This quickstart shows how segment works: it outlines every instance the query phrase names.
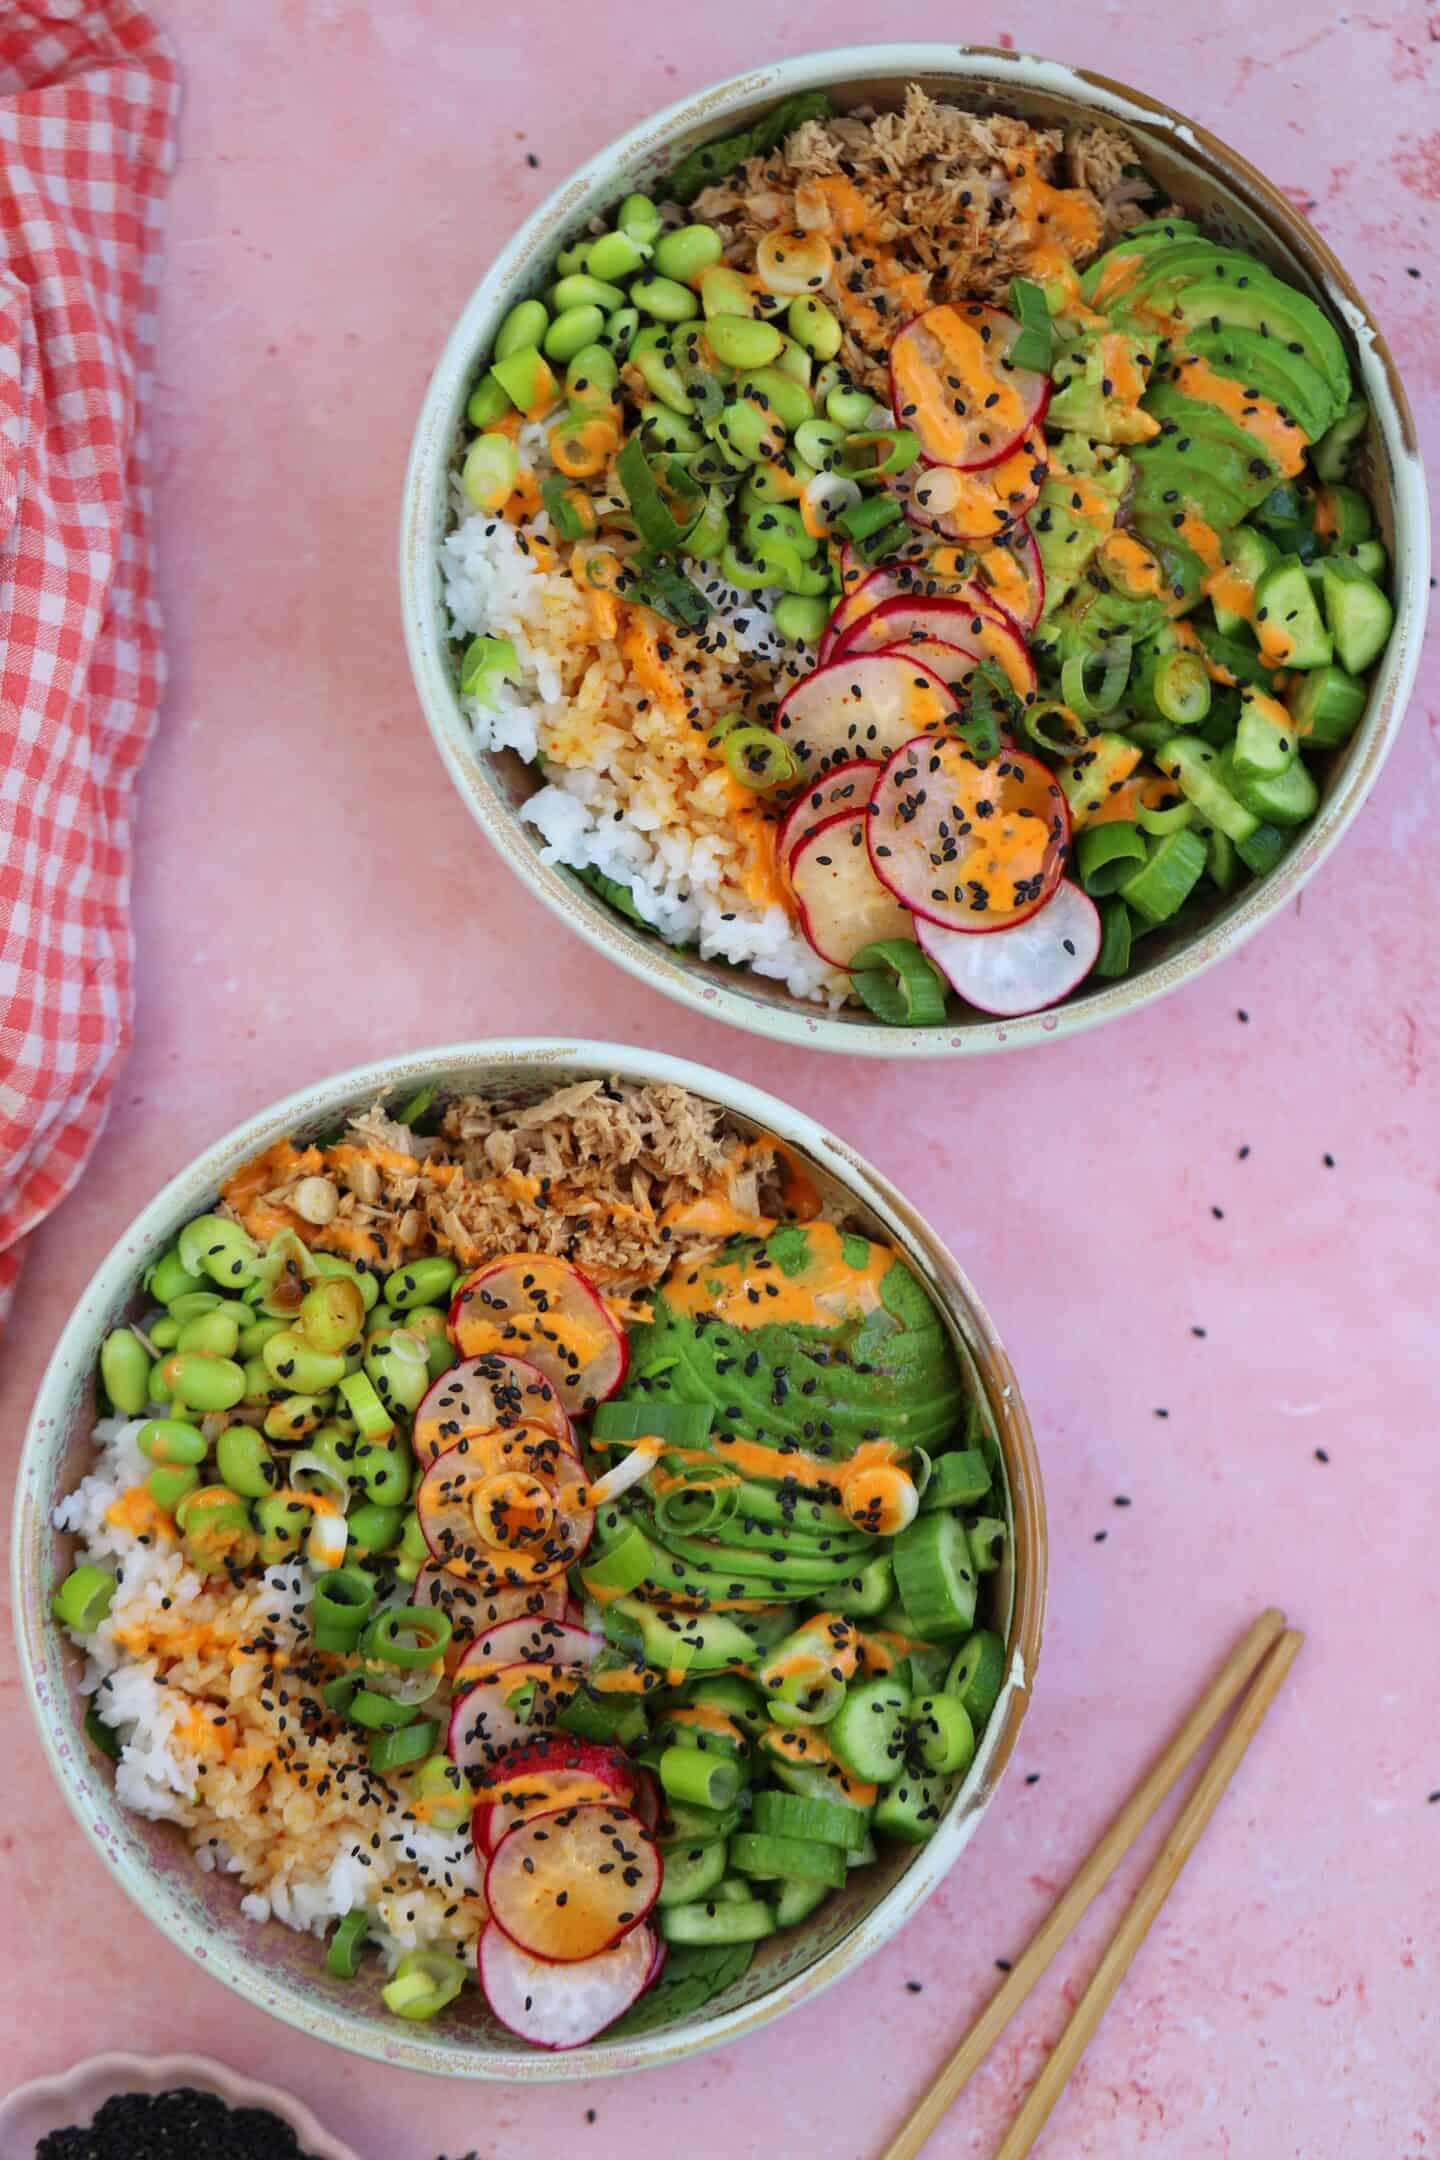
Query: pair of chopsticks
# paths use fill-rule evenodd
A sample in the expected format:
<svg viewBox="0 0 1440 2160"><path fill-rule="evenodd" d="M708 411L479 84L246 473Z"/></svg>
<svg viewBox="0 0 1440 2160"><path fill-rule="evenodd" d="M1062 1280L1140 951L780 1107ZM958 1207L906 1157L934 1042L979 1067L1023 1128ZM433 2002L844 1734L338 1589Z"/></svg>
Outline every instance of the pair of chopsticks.
<svg viewBox="0 0 1440 2160"><path fill-rule="evenodd" d="M1283 1613L1271 1607L1261 1614L1089 1855L991 2000L882 2156L882 2160L913 2160L1112 1874L1236 1699L1248 1693L1125 1914L1062 2034L993 2159L1020 2160L1028 2154L1274 1700L1304 1638L1286 1627Z"/></svg>

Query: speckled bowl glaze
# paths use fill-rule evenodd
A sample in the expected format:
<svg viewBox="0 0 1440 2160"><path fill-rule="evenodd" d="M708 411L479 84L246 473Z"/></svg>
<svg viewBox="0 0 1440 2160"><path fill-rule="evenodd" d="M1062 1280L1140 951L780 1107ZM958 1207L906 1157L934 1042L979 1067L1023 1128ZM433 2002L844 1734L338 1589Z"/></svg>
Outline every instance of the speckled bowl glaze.
<svg viewBox="0 0 1440 2160"><path fill-rule="evenodd" d="M264 2109L291 2126L309 2160L359 2160L355 2152L327 2133L308 2108L288 2094L239 2074L210 2059L189 2055L154 2057L112 2053L90 2058L65 2073L35 2080L0 2101L0 2160L33 2160L38 2142L49 2133L75 2125L87 2126L107 2100L119 2095L139 2093L153 2096L181 2086L216 2095L233 2108Z"/></svg>
<svg viewBox="0 0 1440 2160"><path fill-rule="evenodd" d="M1051 61L985 47L919 44L860 47L809 55L756 68L677 103L628 133L581 168L522 225L482 278L449 338L426 395L412 446L403 504L400 563L405 634L421 705L446 767L477 823L520 878L600 952L684 1004L765 1036L824 1049L894 1058L964 1055L1042 1043L1135 1011L1198 975L1283 910L1340 838L1373 783L1403 716L1418 662L1428 585L1429 543L1425 482L1412 416L1387 348L1354 285L1310 224L1249 163L1192 121L1123 84ZM1358 385L1372 407L1367 456L1378 521L1394 565L1395 627L1359 730L1322 775L1322 806L1278 869L1179 930L1147 937L1144 964L1119 983L1092 982L1056 1010L1004 1022L970 1011L936 1028L890 1028L859 1009L826 1016L757 976L676 951L619 918L570 873L541 862L538 837L517 814L540 782L512 753L477 753L456 692L436 561L457 434L477 363L510 305L549 282L549 264L592 215L657 180L696 144L740 126L782 97L810 88L827 88L840 106L895 104L909 80L962 105L995 107L1046 124L1099 119L1128 132L1149 175L1216 235L1247 247L1326 303L1344 329Z"/></svg>
<svg viewBox="0 0 1440 2160"><path fill-rule="evenodd" d="M1031 1430L1005 1351L964 1272L915 1209L842 1141L776 1098L696 1064L604 1043L512 1040L441 1048L345 1072L272 1106L212 1146L159 1193L102 1262L64 1330L39 1392L20 1462L13 1550L14 1600L22 1670L49 1760L68 1802L118 1882L171 1941L248 2000L319 2038L389 2064L462 2077L537 2083L652 2067L748 2032L842 1976L888 1938L940 1882L972 1836L1011 1755L1033 1683L1044 1618L1047 1553L1043 1497ZM258 1929L241 1916L236 1882L198 1872L177 1830L129 1815L116 1800L108 1761L83 1738L76 1654L49 1613L49 1595L67 1567L70 1541L51 1530L53 1507L85 1472L95 1411L94 1372L103 1334L139 1308L139 1274L240 1163L285 1134L332 1131L349 1111L431 1082L443 1091L543 1090L585 1077L608 1076L677 1083L724 1107L743 1130L774 1133L801 1154L824 1194L840 1199L857 1224L902 1250L945 1314L959 1356L989 1405L1005 1468L1012 1539L990 1619L1007 1636L1007 1681L976 1758L931 1842L862 1870L811 1922L762 1946L747 1977L694 2018L636 2038L605 2039L568 2055L525 2049L491 2022L477 1991L433 2028L388 2017L373 1986L339 1984L324 1973L323 1945L276 1925Z"/></svg>

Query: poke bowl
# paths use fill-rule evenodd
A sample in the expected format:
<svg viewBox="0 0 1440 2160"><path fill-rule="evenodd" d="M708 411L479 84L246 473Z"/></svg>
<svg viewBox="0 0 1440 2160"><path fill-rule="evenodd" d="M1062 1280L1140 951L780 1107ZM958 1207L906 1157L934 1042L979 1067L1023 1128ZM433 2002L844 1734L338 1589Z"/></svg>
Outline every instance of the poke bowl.
<svg viewBox="0 0 1440 2160"><path fill-rule="evenodd" d="M379 2060L453 2076L533 2082L642 2068L745 2033L849 1971L903 1922L956 1862L999 1784L1033 1688L1045 1607L1046 1527L1032 1433L1004 1350L962 1270L916 1211L842 1142L774 1098L703 1067L611 1045L537 1040L454 1046L346 1072L271 1107L207 1150L138 1216L82 1293L42 1383L21 1460L13 1560L21 1665L50 1764L74 1813L119 1883L169 1938L246 1999L321 2038Z"/></svg>
<svg viewBox="0 0 1440 2160"><path fill-rule="evenodd" d="M412 446L400 535L403 612L412 670L435 744L476 821L522 880L598 949L666 993L759 1034L862 1054L932 1056L1025 1046L1137 1009L1207 968L1285 906L1339 838L1378 772L1414 681L1428 575L1426 496L1413 422L1383 341L1342 267L1297 211L1241 157L1170 109L1105 78L1004 51L921 44L859 48L762 66L667 109L592 159L523 224L481 279L435 368Z"/></svg>

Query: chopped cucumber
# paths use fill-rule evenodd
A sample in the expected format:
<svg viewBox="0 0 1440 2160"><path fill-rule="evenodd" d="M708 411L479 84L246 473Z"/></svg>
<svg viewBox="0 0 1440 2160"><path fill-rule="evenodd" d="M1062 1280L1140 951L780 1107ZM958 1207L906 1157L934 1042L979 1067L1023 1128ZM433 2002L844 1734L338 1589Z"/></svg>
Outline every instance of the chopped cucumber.
<svg viewBox="0 0 1440 2160"><path fill-rule="evenodd" d="M1156 753L1156 761L1163 774L1177 781L1204 821L1224 833L1239 847L1255 830L1260 821L1258 815L1245 807L1224 780L1223 753L1210 745L1174 735Z"/></svg>
<svg viewBox="0 0 1440 2160"><path fill-rule="evenodd" d="M921 1778L907 1771L901 1780L891 1786L881 1795L875 1814L875 1826L878 1831L906 1843L917 1844L927 1841L940 1823L948 1793L947 1782L942 1778Z"/></svg>
<svg viewBox="0 0 1440 2160"><path fill-rule="evenodd" d="M986 1499L992 1483L989 1467L983 1454L979 1449L965 1448L939 1457L933 1464L931 1476L921 1498L921 1513L930 1513L943 1508L972 1505Z"/></svg>
<svg viewBox="0 0 1440 2160"><path fill-rule="evenodd" d="M728 1848L724 1840L684 1846L665 1852L662 1879L657 1901L661 1908L681 1906L704 1896L714 1890L727 1872Z"/></svg>
<svg viewBox="0 0 1440 2160"><path fill-rule="evenodd" d="M1254 590L1279 559L1279 551L1274 542L1253 526L1243 525L1231 532L1226 551L1228 565ZM1212 607L1217 627L1224 636L1242 636L1249 631L1249 617L1227 607L1212 597Z"/></svg>
<svg viewBox="0 0 1440 2160"><path fill-rule="evenodd" d="M1363 399L1353 399L1312 450L1312 463L1321 480L1329 484L1344 480L1354 450L1365 430L1369 415L1368 408Z"/></svg>
<svg viewBox="0 0 1440 2160"><path fill-rule="evenodd" d="M1348 740L1364 711L1368 697L1367 685L1333 665L1307 672L1290 693L1290 710L1297 733L1309 748L1332 748Z"/></svg>
<svg viewBox="0 0 1440 2160"><path fill-rule="evenodd" d="M1319 802L1319 788L1302 760L1297 759L1278 775L1267 778L1246 778L1235 771L1230 753L1221 753L1225 781L1245 807L1259 819L1279 828L1292 828L1303 824L1314 814Z"/></svg>
<svg viewBox="0 0 1440 2160"><path fill-rule="evenodd" d="M851 1775L868 1783L884 1784L899 1776L903 1767L903 1732L910 1701L909 1692L895 1677L886 1675L850 1686L839 1711L828 1726L826 1736L835 1757ZM953 1517L932 1518L949 1524Z"/></svg>
<svg viewBox="0 0 1440 2160"><path fill-rule="evenodd" d="M968 1638L957 1653L946 1676L945 1689L961 1702L976 1727L981 1727L991 1714L1003 1686L1005 1674L1005 1647L999 1635L989 1630L978 1630Z"/></svg>
<svg viewBox="0 0 1440 2160"><path fill-rule="evenodd" d="M928 1642L968 1632L974 1623L978 1583L963 1522L953 1513L942 1511L921 1516L894 1540L894 1563L898 1589L920 1637Z"/></svg>
<svg viewBox="0 0 1440 2160"><path fill-rule="evenodd" d="M803 1798L796 1794L766 1790L755 1794L751 1818L753 1829L771 1836L826 1843L848 1850L865 1843L868 1818L866 1812L836 1801Z"/></svg>
<svg viewBox="0 0 1440 2160"><path fill-rule="evenodd" d="M823 1882L809 1882L796 1878L782 1883L774 1904L774 1912L777 1926L784 1928L795 1925L807 1917L828 1895L829 1885Z"/></svg>
<svg viewBox="0 0 1440 2160"><path fill-rule="evenodd" d="M737 1871L758 1880L802 1880L836 1888L843 1886L847 1870L844 1849L833 1844L756 1832L739 1832L730 1842L730 1854Z"/></svg>
<svg viewBox="0 0 1440 2160"><path fill-rule="evenodd" d="M1278 700L1247 685L1241 697L1242 711L1231 756L1236 776L1247 779L1269 779L1286 771L1298 755L1299 733L1293 714Z"/></svg>
<svg viewBox="0 0 1440 2160"><path fill-rule="evenodd" d="M1320 613L1303 562L1296 555L1286 555L1263 576L1256 590L1256 623L1271 625L1284 644L1275 648L1278 664L1299 669L1328 665L1332 657L1332 641Z"/></svg>
<svg viewBox="0 0 1440 2160"><path fill-rule="evenodd" d="M982 1575L996 1571L1003 1555L1007 1532L1005 1522L995 1517L980 1516L967 1526L967 1537L973 1562L977 1572Z"/></svg>
<svg viewBox="0 0 1440 2160"><path fill-rule="evenodd" d="M1335 656L1351 675L1361 675L1379 655L1389 638L1394 619L1392 603L1373 579L1344 557L1327 558L1322 567L1322 590L1326 617L1334 644Z"/></svg>
<svg viewBox="0 0 1440 2160"><path fill-rule="evenodd" d="M771 1905L752 1897L747 1900L702 1900L660 1910L658 1922L660 1934L669 1942L691 1944L737 1943L759 1940L775 1931L776 1922Z"/></svg>

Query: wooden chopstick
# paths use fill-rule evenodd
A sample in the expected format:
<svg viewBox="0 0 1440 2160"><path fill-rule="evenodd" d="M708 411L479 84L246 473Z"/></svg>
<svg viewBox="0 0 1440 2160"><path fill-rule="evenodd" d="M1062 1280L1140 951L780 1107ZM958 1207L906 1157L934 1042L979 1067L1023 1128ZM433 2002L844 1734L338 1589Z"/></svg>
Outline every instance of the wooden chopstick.
<svg viewBox="0 0 1440 2160"><path fill-rule="evenodd" d="M1284 1614L1271 1607L1259 1616L1171 1739L1170 1743L1110 1824L983 2011L885 2151L880 2160L913 2160L1095 1899L1119 1863L1284 1632Z"/></svg>
<svg viewBox="0 0 1440 2160"><path fill-rule="evenodd" d="M1192 1853L1241 1760L1271 1706L1304 1638L1298 1631L1286 1631L1274 1646L1114 1935L1061 2036L996 2153L995 2160L1025 2160L1167 1896Z"/></svg>

